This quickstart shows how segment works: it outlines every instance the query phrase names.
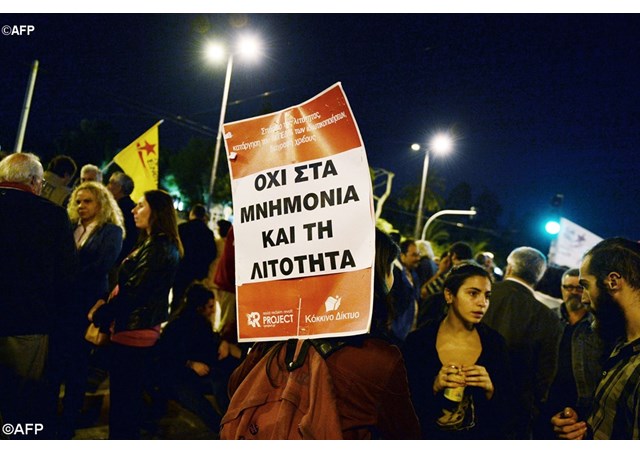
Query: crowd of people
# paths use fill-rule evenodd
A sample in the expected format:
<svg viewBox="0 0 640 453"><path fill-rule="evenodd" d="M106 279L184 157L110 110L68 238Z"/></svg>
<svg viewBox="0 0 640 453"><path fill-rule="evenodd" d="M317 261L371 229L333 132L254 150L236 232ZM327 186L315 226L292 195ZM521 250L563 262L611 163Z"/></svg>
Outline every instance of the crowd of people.
<svg viewBox="0 0 640 453"><path fill-rule="evenodd" d="M0 159L0 286L4 290L0 300L0 422L21 429L0 435L8 438L73 439L83 407L90 357L99 347L109 352L109 439L140 439L144 424L171 399L201 418L216 433L229 406L247 394L242 382L262 357L271 357L279 370L286 369L283 341L250 346L236 341L234 227L226 220L218 221L218 235L211 230L206 206L193 204L187 221L180 222L171 197L163 190L149 190L138 200L131 199L135 182L123 172L113 172L105 185L98 166L84 165L74 186L78 166L69 156L55 156L45 171L38 157L30 153L15 153ZM345 439L640 439L640 243L620 238L605 239L586 253L579 269L554 267L538 249L522 246L510 251L504 271L495 264L493 253L456 241L437 258L430 243L376 231L373 314L369 334L327 340L333 351L325 360L334 386L341 436ZM108 346L93 346L84 337L90 324L110 338Z"/></svg>

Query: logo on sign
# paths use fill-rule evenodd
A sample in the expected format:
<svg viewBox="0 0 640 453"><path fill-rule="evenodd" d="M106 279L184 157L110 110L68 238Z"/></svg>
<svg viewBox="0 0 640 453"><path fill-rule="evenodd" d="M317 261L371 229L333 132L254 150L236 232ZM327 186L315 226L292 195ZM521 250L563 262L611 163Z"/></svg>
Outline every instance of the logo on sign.
<svg viewBox="0 0 640 453"><path fill-rule="evenodd" d="M341 300L341 296L336 296L335 298L331 296L330 295L324 303L326 312L335 311L339 308Z"/></svg>
<svg viewBox="0 0 640 453"><path fill-rule="evenodd" d="M257 312L251 312L246 315L247 317L247 321L249 326L256 328L257 327L261 327L260 322L260 314Z"/></svg>

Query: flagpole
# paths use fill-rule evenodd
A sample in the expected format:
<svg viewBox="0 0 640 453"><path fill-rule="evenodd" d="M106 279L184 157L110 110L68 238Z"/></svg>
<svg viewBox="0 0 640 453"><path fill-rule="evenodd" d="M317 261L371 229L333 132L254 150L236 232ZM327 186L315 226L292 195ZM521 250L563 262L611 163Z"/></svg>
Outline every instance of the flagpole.
<svg viewBox="0 0 640 453"><path fill-rule="evenodd" d="M22 115L21 116L15 146L14 152L20 153L22 150L22 146L27 123L36 77L39 65L39 60L34 60L32 67L23 105Z"/></svg>
<svg viewBox="0 0 640 453"><path fill-rule="evenodd" d="M114 163L114 162L113 158L111 161L107 163L104 167L101 168L101 172L104 174L109 167ZM158 121L158 122L148 129L147 130L147 131L153 128L161 125L164 121L164 119L162 119ZM117 152L116 155L118 154Z"/></svg>

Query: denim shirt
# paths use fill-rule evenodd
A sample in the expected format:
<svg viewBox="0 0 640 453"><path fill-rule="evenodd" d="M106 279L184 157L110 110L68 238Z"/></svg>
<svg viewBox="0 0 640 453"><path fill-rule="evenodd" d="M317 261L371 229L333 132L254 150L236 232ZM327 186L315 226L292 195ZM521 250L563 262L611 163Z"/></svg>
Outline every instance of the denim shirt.
<svg viewBox="0 0 640 453"><path fill-rule="evenodd" d="M574 327L571 344L572 356L572 366L576 387L578 397L577 406L582 407L591 407L593 402L593 395L596 387L601 377L604 355L604 344L592 326L594 319L593 315L588 312ZM561 306L553 310L565 325L569 327L569 319L566 307L563 303Z"/></svg>

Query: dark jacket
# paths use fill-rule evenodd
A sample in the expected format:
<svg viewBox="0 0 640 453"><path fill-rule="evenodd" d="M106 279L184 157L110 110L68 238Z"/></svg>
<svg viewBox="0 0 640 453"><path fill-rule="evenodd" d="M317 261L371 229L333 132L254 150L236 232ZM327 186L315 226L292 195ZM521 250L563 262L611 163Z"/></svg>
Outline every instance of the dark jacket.
<svg viewBox="0 0 640 453"><path fill-rule="evenodd" d="M593 401L593 394L601 376L602 367L611 349L606 347L603 341L593 328L594 316L589 312L572 328L571 343L571 356L570 361L576 385L577 395L577 401L567 405L572 407L585 408L591 408ZM562 321L566 329L569 325L568 314L564 304L553 311Z"/></svg>
<svg viewBox="0 0 640 453"><path fill-rule="evenodd" d="M180 257L178 247L165 235L154 235L149 237L123 261L119 269L118 280L119 290L117 296L113 297L109 302L98 309L94 315L94 323L104 328L115 320L114 332L153 328L168 319L168 295L171 288Z"/></svg>
<svg viewBox="0 0 640 453"><path fill-rule="evenodd" d="M209 267L217 255L217 251L213 232L209 229L204 221L195 219L179 225L179 233L184 249L184 255L179 265L174 284L174 297L180 297L190 283L194 280L201 280L207 277L209 272Z"/></svg>
<svg viewBox="0 0 640 453"><path fill-rule="evenodd" d="M555 377L559 346L563 328L557 316L547 307L536 299L530 289L520 282L508 280L493 284L489 308L483 319L484 323L496 330L505 338L510 354L514 380L514 389L517 396L514 404L520 409L515 412L516 439L526 439L530 438L534 420L538 418L542 406L546 401L551 383Z"/></svg>
<svg viewBox="0 0 640 453"><path fill-rule="evenodd" d="M201 315L197 313L189 313L178 317L167 324L162 333L159 343L159 351L162 376L170 381L178 381L186 374L194 373L184 365L188 360L200 362L207 364L213 373L218 363L217 353L220 342L220 337L218 333L214 332L211 323Z"/></svg>
<svg viewBox="0 0 640 453"><path fill-rule="evenodd" d="M119 266L120 264L128 255L133 249L137 241L139 235L139 231L135 224L132 211L136 204L128 195L116 201L122 212L124 220L126 234L122 243L121 251L116 262L116 266Z"/></svg>
<svg viewBox="0 0 640 453"><path fill-rule="evenodd" d="M437 427L436 421L444 404L444 398L442 393L434 395L432 390L434 381L442 366L436 347L436 342L440 321L431 320L421 328L409 334L404 345L403 350L413 403L421 425L423 439L476 439L485 440L509 438L509 416L512 405L513 389L511 382L511 368L507 348L504 338L494 330L481 323L476 326L482 345L482 351L476 363L486 368L494 386L494 394L491 400L487 400L483 388L469 387L465 390L473 399L476 422L472 428L462 431L442 431Z"/></svg>
<svg viewBox="0 0 640 453"><path fill-rule="evenodd" d="M48 334L59 319L58 314L61 308L73 302L72 285L77 266L77 255L71 226L66 211L61 207L28 191L0 184L0 336L39 334Z"/></svg>
<svg viewBox="0 0 640 453"><path fill-rule="evenodd" d="M108 278L108 272L114 265L122 247L123 235L122 229L116 225L107 223L92 233L85 243L78 251L79 267L76 287L84 315L88 312L98 299L106 299L109 293Z"/></svg>

